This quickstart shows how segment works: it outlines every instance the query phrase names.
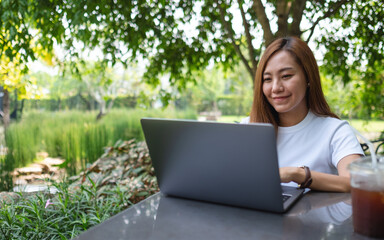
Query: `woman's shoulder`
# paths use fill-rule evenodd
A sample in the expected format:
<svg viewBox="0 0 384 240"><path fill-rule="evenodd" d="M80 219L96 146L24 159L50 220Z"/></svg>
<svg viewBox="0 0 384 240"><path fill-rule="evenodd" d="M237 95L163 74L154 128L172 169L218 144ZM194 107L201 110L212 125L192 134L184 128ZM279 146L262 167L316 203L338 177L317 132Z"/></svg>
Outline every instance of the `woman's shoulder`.
<svg viewBox="0 0 384 240"><path fill-rule="evenodd" d="M313 118L314 121L313 122L317 124L323 124L329 126L327 127L333 126L337 127L338 126L345 125L343 124L348 124L348 122L344 120L339 119L335 117L329 116L325 116L319 115L315 113L312 113L314 117Z"/></svg>
<svg viewBox="0 0 384 240"><path fill-rule="evenodd" d="M354 135L353 129L349 123L348 121L328 116L319 116L317 114L312 122L312 129L316 129L316 131L318 131L332 135L338 134L347 135Z"/></svg>

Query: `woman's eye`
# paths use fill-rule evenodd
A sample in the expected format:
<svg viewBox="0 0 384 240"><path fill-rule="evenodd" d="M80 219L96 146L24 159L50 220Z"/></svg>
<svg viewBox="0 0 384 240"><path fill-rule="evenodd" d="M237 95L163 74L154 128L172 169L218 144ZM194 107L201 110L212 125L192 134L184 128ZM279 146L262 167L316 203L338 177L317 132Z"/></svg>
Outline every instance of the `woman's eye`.
<svg viewBox="0 0 384 240"><path fill-rule="evenodd" d="M288 79L294 75L288 74L287 75L283 75L282 78L284 79Z"/></svg>
<svg viewBox="0 0 384 240"><path fill-rule="evenodd" d="M271 78L264 78L263 80L264 82L268 82L271 81Z"/></svg>

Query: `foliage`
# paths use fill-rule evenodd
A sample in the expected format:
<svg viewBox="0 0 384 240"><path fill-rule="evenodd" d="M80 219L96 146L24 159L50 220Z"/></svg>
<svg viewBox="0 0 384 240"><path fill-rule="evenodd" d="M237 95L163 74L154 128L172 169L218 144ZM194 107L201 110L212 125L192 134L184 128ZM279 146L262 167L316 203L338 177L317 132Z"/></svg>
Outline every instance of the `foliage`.
<svg viewBox="0 0 384 240"><path fill-rule="evenodd" d="M383 21L384 17L384 3L381 1L353 1L353 4L342 6L335 16L332 23L339 28L328 28L319 42L324 45L327 51L324 57L323 69L326 74L346 85L346 88L354 88L356 93L354 97L360 101L355 100L354 107L357 111L358 117L384 119L384 84L384 25ZM349 94L346 90L343 94Z"/></svg>
<svg viewBox="0 0 384 240"><path fill-rule="evenodd" d="M6 89L11 91L18 88L23 92L25 93L25 87L25 86L21 84L22 74L22 72L19 67L15 61L9 61L5 56L1 56L0 61L1 65L0 66L0 85L5 86ZM20 88L23 86L24 88Z"/></svg>
<svg viewBox="0 0 384 240"><path fill-rule="evenodd" d="M96 225L158 191L158 187L147 149L143 143L137 143L133 140L124 142L117 142L114 147L110 147L102 157L80 175L72 178L79 180L71 184L69 180L61 183L53 183L52 189L56 188L57 194L39 193L33 196L26 197L22 195L18 201L1 203L0 214L0 239L72 239L80 233Z"/></svg>
<svg viewBox="0 0 384 240"><path fill-rule="evenodd" d="M379 112L376 105L375 93L382 93L382 78L370 76L378 73L368 68L382 65L384 40L383 35L383 2L378 0L366 1L331 0L315 1L297 0L293 1L279 0L268 1L254 0L196 0L192 1L178 0L142 0L132 1L116 0L111 2L86 0L74 1L41 0L37 1L19 0L5 0L0 2L0 29L1 33L0 48L11 60L19 53L21 61L35 60L39 54L37 49L42 48L48 53L52 52L55 42L66 49L66 60L77 58L84 48L99 49L103 52L104 60L114 64L118 62L125 64L140 59L146 59L147 70L144 77L148 83L159 86L165 76L179 91L186 88L188 82L195 82L194 73L203 70L213 62L220 63L227 68L231 68L239 62L243 63L252 81L262 51L274 38L289 35L299 36L309 42L317 42L319 49L326 49L323 65L328 68L330 74L341 76L343 82L349 82L351 71L360 71L369 94L364 95L363 101L369 112ZM164 100L169 100L170 95L161 91Z"/></svg>
<svg viewBox="0 0 384 240"><path fill-rule="evenodd" d="M334 76L340 76L344 83L348 82L351 78L352 71L358 71L361 73L372 73L378 70L375 67L382 65L384 58L383 38L384 34L384 25L383 21L384 15L384 3L381 1L356 1L352 4L343 5L338 12L334 15L333 22L338 28L326 28L326 33L321 37L321 42L325 44L327 52L324 58L324 68ZM368 78L363 77L363 80L369 81ZM383 68L378 71L382 72Z"/></svg>
<svg viewBox="0 0 384 240"><path fill-rule="evenodd" d="M380 70L380 67L377 67L377 74L371 74L372 78L369 80L369 84L364 83L364 79L356 72L352 74L351 79L348 83L345 83L331 79L329 75L322 78L323 89L328 102L335 112L343 118L355 118L369 120L373 119L384 120L384 98L381 96L384 96L384 70Z"/></svg>

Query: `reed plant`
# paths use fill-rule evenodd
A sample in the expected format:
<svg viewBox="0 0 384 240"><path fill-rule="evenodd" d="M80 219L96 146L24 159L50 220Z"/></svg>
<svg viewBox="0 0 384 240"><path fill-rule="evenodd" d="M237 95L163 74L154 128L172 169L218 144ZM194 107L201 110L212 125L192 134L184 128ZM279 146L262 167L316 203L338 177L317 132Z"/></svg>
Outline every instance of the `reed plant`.
<svg viewBox="0 0 384 240"><path fill-rule="evenodd" d="M100 120L96 120L97 111L92 111L88 112L76 111L48 112L44 111L34 111L25 113L22 120L19 122L11 124L5 135L8 152L7 156L8 162L12 161L15 167L24 166L35 161L37 152L41 151L45 151L52 157L60 157L65 159L63 166L67 168L70 175L75 174L85 167L89 163L93 162L103 154L105 146L112 145L118 140L134 139L143 140L143 134L141 129L140 120L143 117L177 118L192 119L196 119L196 113L192 111L160 110L124 109L114 109Z"/></svg>
<svg viewBox="0 0 384 240"><path fill-rule="evenodd" d="M3 190L8 190L12 188L13 186L13 177L11 174L12 170L14 169L14 165L12 159L6 158L6 157L1 155L0 158L0 192Z"/></svg>

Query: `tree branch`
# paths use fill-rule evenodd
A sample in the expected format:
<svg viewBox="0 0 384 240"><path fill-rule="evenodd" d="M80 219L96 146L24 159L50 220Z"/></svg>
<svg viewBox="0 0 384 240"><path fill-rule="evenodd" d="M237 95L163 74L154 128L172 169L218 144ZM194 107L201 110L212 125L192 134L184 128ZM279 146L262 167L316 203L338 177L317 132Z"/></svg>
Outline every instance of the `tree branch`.
<svg viewBox="0 0 384 240"><path fill-rule="evenodd" d="M215 2L217 3L220 13L220 18L223 25L227 33L227 35L230 39L233 46L237 54L239 55L247 70L253 78L254 74L251 67L250 67L247 59L246 59L241 51L240 47L236 43L234 37L234 32L229 22L225 20L225 12L218 1Z"/></svg>
<svg viewBox="0 0 384 240"><path fill-rule="evenodd" d="M304 10L306 5L306 0L295 0L292 6L292 10L291 8L292 14L292 21L289 32L292 35L300 37L302 32L301 33L300 26Z"/></svg>
<svg viewBox="0 0 384 240"><path fill-rule="evenodd" d="M309 41L313 34L316 27L319 23L321 21L331 16L344 4L350 1L351 0L342 0L334 4L333 8L328 9L328 11L322 16L318 18L309 30L311 31L309 36L306 41L306 42L310 42Z"/></svg>
<svg viewBox="0 0 384 240"><path fill-rule="evenodd" d="M271 30L268 17L267 17L265 12L265 8L262 3L261 0L254 0L253 4L254 10L255 10L257 19L261 25L264 33L265 46L267 46L273 41L274 37L274 36Z"/></svg>
<svg viewBox="0 0 384 240"><path fill-rule="evenodd" d="M278 29L277 34L276 32L277 37L283 37L287 35L288 31L288 17L290 10L292 2L289 2L285 0L278 0L276 3L276 12L278 19Z"/></svg>
<svg viewBox="0 0 384 240"><path fill-rule="evenodd" d="M241 14L245 32L248 48L249 56L250 60L252 63L252 70L253 74L252 75L252 79L254 79L254 74L256 71L257 66L257 62L254 55L254 48L252 42L252 37L250 33L249 26L249 25L246 19L245 14L241 0L238 0L238 3Z"/></svg>

